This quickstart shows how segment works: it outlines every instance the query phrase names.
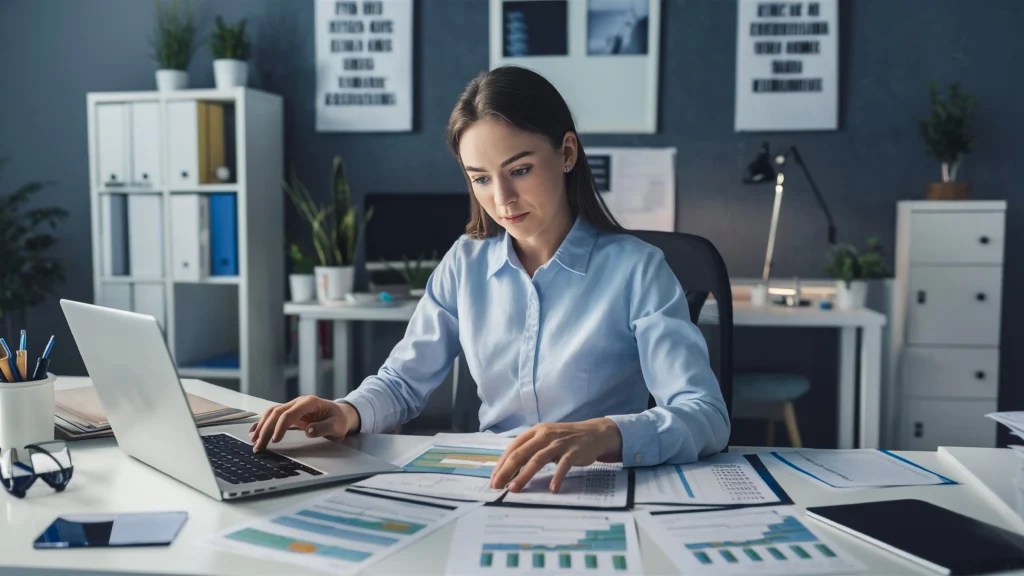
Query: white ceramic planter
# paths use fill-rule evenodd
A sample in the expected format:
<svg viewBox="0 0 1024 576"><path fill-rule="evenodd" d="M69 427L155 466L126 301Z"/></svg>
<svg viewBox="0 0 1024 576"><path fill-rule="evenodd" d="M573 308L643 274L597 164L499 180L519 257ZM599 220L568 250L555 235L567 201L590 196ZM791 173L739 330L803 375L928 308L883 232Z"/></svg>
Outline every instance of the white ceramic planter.
<svg viewBox="0 0 1024 576"><path fill-rule="evenodd" d="M409 296L415 298L422 298L425 294L425 289L415 288L409 290Z"/></svg>
<svg viewBox="0 0 1024 576"><path fill-rule="evenodd" d="M323 267L317 266L314 270L317 300L323 303L343 300L347 294L353 290L354 276L354 267L350 266L340 267Z"/></svg>
<svg viewBox="0 0 1024 576"><path fill-rule="evenodd" d="M180 90L188 88L189 78L187 71L167 69L160 69L156 71L156 83L159 91L169 91Z"/></svg>
<svg viewBox="0 0 1024 576"><path fill-rule="evenodd" d="M290 274L289 278L291 301L298 303L313 301L315 294L315 288L314 275L310 274Z"/></svg>
<svg viewBox="0 0 1024 576"><path fill-rule="evenodd" d="M50 373L47 378L42 380L16 383L0 383L0 450L6 452L8 448L21 448L29 444L54 440L54 425L53 420L55 399L54 394L54 384L56 377Z"/></svg>
<svg viewBox="0 0 1024 576"><path fill-rule="evenodd" d="M248 73L248 62L246 61L231 59L217 59L213 61L214 71L215 85L218 90L228 89L235 87L243 87L247 85Z"/></svg>
<svg viewBox="0 0 1024 576"><path fill-rule="evenodd" d="M845 282L840 280L836 285L836 305L839 310L851 310L864 308L866 303L868 285L866 281L860 280L853 280L848 288Z"/></svg>

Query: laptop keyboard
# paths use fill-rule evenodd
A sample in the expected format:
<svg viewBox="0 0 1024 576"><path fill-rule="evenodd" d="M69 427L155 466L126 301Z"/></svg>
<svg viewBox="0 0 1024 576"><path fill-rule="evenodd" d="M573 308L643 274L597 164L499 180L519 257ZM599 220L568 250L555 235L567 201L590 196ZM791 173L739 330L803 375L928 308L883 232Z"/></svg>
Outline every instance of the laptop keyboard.
<svg viewBox="0 0 1024 576"><path fill-rule="evenodd" d="M301 470L315 477L323 473L279 454L265 450L259 453L253 453L252 445L226 434L201 436L209 460L217 477L232 484L241 484L299 476Z"/></svg>

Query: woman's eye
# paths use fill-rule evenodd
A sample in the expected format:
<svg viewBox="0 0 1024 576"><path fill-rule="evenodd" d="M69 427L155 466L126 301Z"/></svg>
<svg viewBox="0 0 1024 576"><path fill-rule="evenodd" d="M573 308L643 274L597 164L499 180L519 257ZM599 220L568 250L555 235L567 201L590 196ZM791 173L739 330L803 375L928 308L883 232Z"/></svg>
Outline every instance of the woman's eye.
<svg viewBox="0 0 1024 576"><path fill-rule="evenodd" d="M511 173L512 176L521 176L526 174L530 171L531 167L529 166L526 166L515 169Z"/></svg>
<svg viewBox="0 0 1024 576"><path fill-rule="evenodd" d="M474 184L478 184L481 185L485 184L489 181L489 177L485 176L482 176L475 178L472 180Z"/></svg>

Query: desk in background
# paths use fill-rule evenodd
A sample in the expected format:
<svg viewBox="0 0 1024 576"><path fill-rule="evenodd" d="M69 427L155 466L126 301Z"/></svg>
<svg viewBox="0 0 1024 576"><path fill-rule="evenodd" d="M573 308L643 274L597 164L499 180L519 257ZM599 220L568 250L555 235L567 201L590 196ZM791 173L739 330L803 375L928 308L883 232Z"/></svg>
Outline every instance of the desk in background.
<svg viewBox="0 0 1024 576"><path fill-rule="evenodd" d="M208 542L219 532L305 500L337 486L234 502L218 502L122 453L111 438L71 442L75 473L67 491L57 494L42 486L33 488L24 500L0 495L0 574L23 574L33 569L47 573L192 574L256 575L296 573L297 566L242 556L211 547ZM1000 527L1024 533L1024 523L1011 507L981 491L981 481L1004 462L1016 465L1016 456L1007 449L973 449L966 453L900 452L902 456L965 484L954 486L934 486L836 491L791 470L768 455L768 450L732 448L733 452L761 454L766 466L799 507L909 498L922 499ZM33 550L32 541L58 514L165 511L186 510L190 518L170 547L119 549ZM454 526L450 524L369 569L366 574L443 574ZM813 526L862 561L876 574L932 574L919 566L825 525ZM391 459L431 441L426 437L375 435L355 435L345 443L376 456ZM274 404L200 381L185 381L186 390L226 405L260 413ZM674 566L641 527L639 533L644 570L652 574L676 573ZM87 378L60 377L55 385L60 389L91 384ZM242 434L249 424L221 427ZM971 457L961 462L957 458L964 453Z"/></svg>
<svg viewBox="0 0 1024 576"><path fill-rule="evenodd" d="M876 448L880 446L881 411L882 329L886 322L885 315L868 309L846 311L824 310L814 307L792 308L781 306L754 307L747 301L737 299L734 303L733 326L809 328L837 328L840 334L838 370L838 448L855 448L855 406L860 403L859 447ZM350 390L350 376L352 321L385 322L408 322L418 302L411 301L392 306L330 305L285 303L284 314L298 316L298 367L299 391L300 395L317 394L317 321L333 320L334 382L331 397L341 397ZM713 323L717 315L717 305L709 300L701 314L701 323L706 317ZM857 350L858 335L861 341L859 357ZM859 399L858 399L857 374L859 369Z"/></svg>

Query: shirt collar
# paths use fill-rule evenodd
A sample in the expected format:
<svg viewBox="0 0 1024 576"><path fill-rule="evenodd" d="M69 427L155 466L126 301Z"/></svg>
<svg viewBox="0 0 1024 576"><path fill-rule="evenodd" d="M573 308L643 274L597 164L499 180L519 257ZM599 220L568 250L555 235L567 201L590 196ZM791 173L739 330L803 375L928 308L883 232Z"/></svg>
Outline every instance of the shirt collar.
<svg viewBox="0 0 1024 576"><path fill-rule="evenodd" d="M581 275L586 274L591 254L598 235L598 230L582 217L577 217L576 222L556 252L552 259L566 269ZM488 277L492 276L506 264L518 267L518 258L515 252L511 237L506 231L502 231L500 239L492 248L489 262Z"/></svg>

